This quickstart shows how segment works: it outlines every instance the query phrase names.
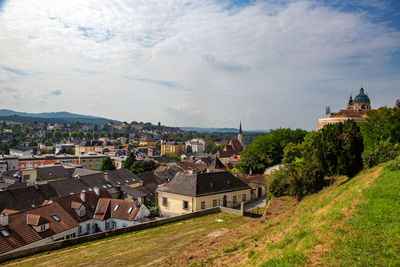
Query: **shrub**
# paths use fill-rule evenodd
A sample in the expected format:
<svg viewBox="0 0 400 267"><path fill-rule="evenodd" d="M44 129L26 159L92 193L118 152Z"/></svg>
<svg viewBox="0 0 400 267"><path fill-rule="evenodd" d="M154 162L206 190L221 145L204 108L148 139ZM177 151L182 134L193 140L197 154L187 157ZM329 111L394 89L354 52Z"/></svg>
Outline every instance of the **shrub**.
<svg viewBox="0 0 400 267"><path fill-rule="evenodd" d="M362 155L363 163L366 168L370 168L380 163L388 161L393 159L397 157L396 156L400 154L400 148L399 144L392 144L388 138L387 140L383 141L381 141L372 148L369 149L365 151Z"/></svg>

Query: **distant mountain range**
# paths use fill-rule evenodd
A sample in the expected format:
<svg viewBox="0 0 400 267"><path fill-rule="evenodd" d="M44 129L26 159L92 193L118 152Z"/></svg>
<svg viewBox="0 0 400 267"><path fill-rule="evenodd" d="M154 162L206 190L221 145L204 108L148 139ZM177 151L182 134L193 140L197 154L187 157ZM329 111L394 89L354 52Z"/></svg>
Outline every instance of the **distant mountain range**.
<svg viewBox="0 0 400 267"><path fill-rule="evenodd" d="M114 122L118 123L120 121L105 118L87 115L76 114L68 112L55 112L35 113L19 112L11 110L5 109L0 109L0 120L4 120L8 121L25 123L32 124L35 122L40 123L46 122L49 123L68 123L77 122L84 123L105 124L109 122Z"/></svg>
<svg viewBox="0 0 400 267"><path fill-rule="evenodd" d="M235 128L211 128L193 127L178 127L182 130L187 131L195 131L199 133L211 133L215 132L222 133L237 133L239 129ZM269 131L267 130L262 130L256 129L258 130L247 130L242 132L264 133L266 133Z"/></svg>

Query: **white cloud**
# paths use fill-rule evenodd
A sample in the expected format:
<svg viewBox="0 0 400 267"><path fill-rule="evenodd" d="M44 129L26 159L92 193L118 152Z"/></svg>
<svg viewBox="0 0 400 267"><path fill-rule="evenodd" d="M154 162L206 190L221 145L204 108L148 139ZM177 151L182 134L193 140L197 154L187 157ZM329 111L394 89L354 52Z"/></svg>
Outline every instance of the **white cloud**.
<svg viewBox="0 0 400 267"><path fill-rule="evenodd" d="M279 4L260 1L248 6L227 8L227 2L201 1L76 1L56 2L48 0L26 1L8 0L0 16L0 87L19 88L18 101L14 99L15 93L1 91L9 108L19 109L22 105L30 112L65 110L87 114L106 116L116 119L161 122L165 125L216 126L235 126L241 118L249 128L299 127L315 129L317 117L324 113L324 105L343 107L350 93L355 93L360 83L365 83L373 102L381 103L395 97L399 70L388 63L392 53L399 50L400 33L384 24L371 22L364 13L348 12L330 7L314 1L296 1ZM46 98L47 89L56 87L65 99L60 104ZM23 76L9 70L23 71ZM387 98L378 98L382 91Z"/></svg>

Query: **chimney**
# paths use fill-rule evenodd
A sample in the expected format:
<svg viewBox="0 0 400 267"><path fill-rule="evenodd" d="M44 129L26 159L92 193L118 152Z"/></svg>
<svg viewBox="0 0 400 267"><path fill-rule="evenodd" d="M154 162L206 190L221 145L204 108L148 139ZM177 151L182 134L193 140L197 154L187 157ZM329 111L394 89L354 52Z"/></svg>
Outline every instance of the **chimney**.
<svg viewBox="0 0 400 267"><path fill-rule="evenodd" d="M9 222L9 216L7 215L3 212L0 216L0 222L1 226L6 227L4 226L8 226Z"/></svg>
<svg viewBox="0 0 400 267"><path fill-rule="evenodd" d="M85 192L81 192L80 195L80 197L83 203L84 202L86 201L85 196Z"/></svg>
<svg viewBox="0 0 400 267"><path fill-rule="evenodd" d="M108 172L104 172L104 178L108 183L109 181L109 173Z"/></svg>
<svg viewBox="0 0 400 267"><path fill-rule="evenodd" d="M100 195L100 191L99 187L94 187L94 191L98 197L99 193Z"/></svg>

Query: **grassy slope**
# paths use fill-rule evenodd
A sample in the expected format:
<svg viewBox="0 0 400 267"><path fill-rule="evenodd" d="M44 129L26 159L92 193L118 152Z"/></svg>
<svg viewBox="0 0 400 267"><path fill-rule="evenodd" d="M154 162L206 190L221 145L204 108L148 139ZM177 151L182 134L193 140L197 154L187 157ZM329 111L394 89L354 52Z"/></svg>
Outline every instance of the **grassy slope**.
<svg viewBox="0 0 400 267"><path fill-rule="evenodd" d="M180 251L194 241L207 235L212 232L234 229L250 220L239 216L232 216L224 214L213 214L211 215L199 217L144 230L125 234L115 237L107 238L59 250L47 252L16 260L8 263L9 265L28 266L83 266L88 265L117 266L123 266L127 265L134 266L153 265L162 263L168 264L174 256L178 255ZM222 222L217 222L217 219L222 219Z"/></svg>
<svg viewBox="0 0 400 267"><path fill-rule="evenodd" d="M53 252L41 254L13 262L13 264L76 265L160 265L199 266L203 265L254 266L320 265L329 266L357 265L361 266L376 265L396 265L400 260L400 171L390 171L381 165L361 173L350 181L345 177L339 177L333 185L314 195L306 197L299 204L295 199L286 197L272 200L265 217L261 219L251 219L217 214L189 220L160 227L123 235ZM217 223L216 218L223 218L225 222ZM217 235L205 237L210 233Z"/></svg>
<svg viewBox="0 0 400 267"><path fill-rule="evenodd" d="M278 266L297 265L329 265L334 266L357 265L361 266L376 265L397 265L400 261L400 171L390 171L385 167L382 172L382 165L362 173L349 181L343 177L332 186L315 195L307 197L293 210L288 212L294 213L281 222L270 221L271 226L277 223L277 226L261 230L262 235L261 242L246 250L239 258L248 258L241 261L240 265ZM284 234L277 237L278 232L283 232ZM234 263L228 260L224 263Z"/></svg>

